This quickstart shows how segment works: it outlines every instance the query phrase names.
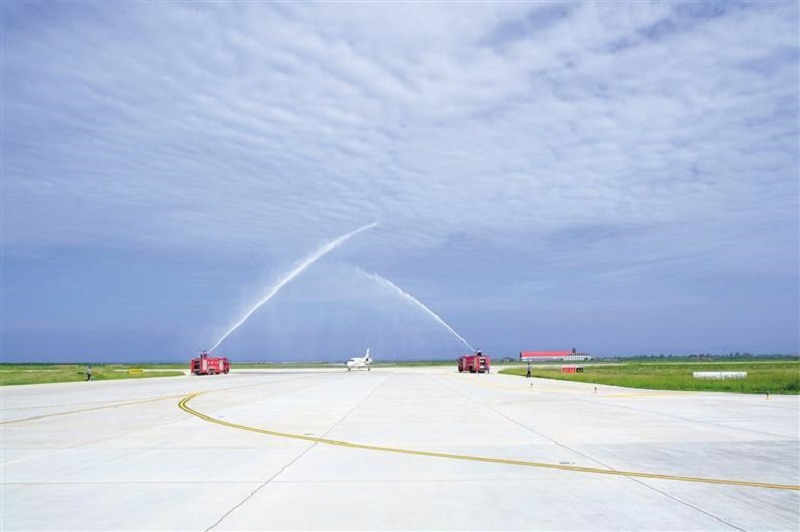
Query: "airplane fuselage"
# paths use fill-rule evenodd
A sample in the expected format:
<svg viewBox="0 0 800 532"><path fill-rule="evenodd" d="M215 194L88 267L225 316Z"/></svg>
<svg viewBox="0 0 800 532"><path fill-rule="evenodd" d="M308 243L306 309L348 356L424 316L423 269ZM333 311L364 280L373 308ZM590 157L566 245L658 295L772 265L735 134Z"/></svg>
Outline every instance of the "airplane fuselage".
<svg viewBox="0 0 800 532"><path fill-rule="evenodd" d="M369 347L363 357L358 357L350 358L346 363L349 372L354 369L359 369L366 368L369 372L370 368L370 364L372 363L372 359L370 356Z"/></svg>

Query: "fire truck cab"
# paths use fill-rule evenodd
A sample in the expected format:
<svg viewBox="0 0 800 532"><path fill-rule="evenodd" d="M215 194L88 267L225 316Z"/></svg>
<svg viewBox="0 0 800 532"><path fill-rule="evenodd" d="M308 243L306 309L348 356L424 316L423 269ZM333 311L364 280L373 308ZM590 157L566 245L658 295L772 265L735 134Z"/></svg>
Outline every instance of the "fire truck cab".
<svg viewBox="0 0 800 532"><path fill-rule="evenodd" d="M472 355L467 355L457 358L458 370L459 372L463 372L467 371L471 373L489 373L491 362L490 357L483 354L479 351L476 351L476 353Z"/></svg>
<svg viewBox="0 0 800 532"><path fill-rule="evenodd" d="M191 373L195 375L210 375L223 373L224 374L229 373L230 367L229 360L224 357L209 357L207 352L203 352L199 357L192 359L190 367Z"/></svg>

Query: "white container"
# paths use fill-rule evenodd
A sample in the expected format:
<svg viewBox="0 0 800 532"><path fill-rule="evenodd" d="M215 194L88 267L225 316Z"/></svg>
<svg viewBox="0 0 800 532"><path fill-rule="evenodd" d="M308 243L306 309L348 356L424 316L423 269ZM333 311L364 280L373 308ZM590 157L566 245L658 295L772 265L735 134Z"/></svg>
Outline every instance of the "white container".
<svg viewBox="0 0 800 532"><path fill-rule="evenodd" d="M694 378L699 379L714 379L718 380L729 379L743 379L747 377L747 372L693 372Z"/></svg>

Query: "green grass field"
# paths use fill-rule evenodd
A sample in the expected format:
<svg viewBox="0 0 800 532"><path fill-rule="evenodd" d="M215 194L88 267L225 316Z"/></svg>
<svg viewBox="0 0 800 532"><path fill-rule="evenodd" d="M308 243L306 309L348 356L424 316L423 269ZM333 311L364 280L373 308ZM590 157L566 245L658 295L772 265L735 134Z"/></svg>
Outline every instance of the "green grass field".
<svg viewBox="0 0 800 532"><path fill-rule="evenodd" d="M0 386L11 385L74 382L86 380L86 365L70 364L0 364ZM138 365L110 364L106 365L92 365L93 380L105 380L135 379L174 376L180 376L185 374L181 371L158 371L148 372ZM168 369L163 366L156 366L160 369Z"/></svg>
<svg viewBox="0 0 800 532"><path fill-rule="evenodd" d="M532 367L531 371L532 377L611 385L633 388L698 391L713 391L743 393L800 394L800 361L756 361L748 362L736 361L735 363L726 362L668 363L651 362L645 363L639 362L605 366L601 364L580 364L584 369L583 373L569 374L561 372L561 364L551 367ZM747 378L739 380L716 380L696 379L692 376L694 371L740 371L747 372ZM524 365L500 371L500 373L525 376L527 369Z"/></svg>

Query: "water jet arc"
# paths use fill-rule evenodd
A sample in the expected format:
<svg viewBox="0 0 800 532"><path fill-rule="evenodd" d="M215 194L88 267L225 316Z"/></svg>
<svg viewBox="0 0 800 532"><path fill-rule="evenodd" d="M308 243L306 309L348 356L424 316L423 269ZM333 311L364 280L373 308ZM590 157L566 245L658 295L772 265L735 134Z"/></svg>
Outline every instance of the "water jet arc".
<svg viewBox="0 0 800 532"><path fill-rule="evenodd" d="M259 308L271 299L284 286L296 277L316 261L339 246L345 241L359 233L378 225L378 221L357 229L338 238L326 244L307 257L296 267L268 290L264 297L254 306L233 326L206 352L212 353L225 339L237 329Z"/></svg>
<svg viewBox="0 0 800 532"><path fill-rule="evenodd" d="M433 311L410 294L404 291L392 282L377 274L368 273L358 267L357 269L360 273L370 279L390 288L395 293L406 299L425 312L461 341L469 349L474 352L475 350L469 343Z"/></svg>

